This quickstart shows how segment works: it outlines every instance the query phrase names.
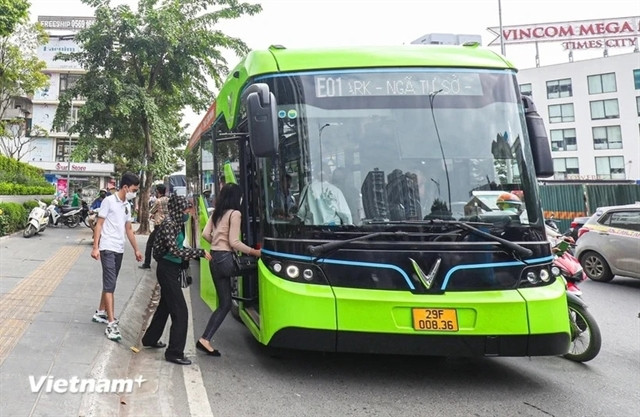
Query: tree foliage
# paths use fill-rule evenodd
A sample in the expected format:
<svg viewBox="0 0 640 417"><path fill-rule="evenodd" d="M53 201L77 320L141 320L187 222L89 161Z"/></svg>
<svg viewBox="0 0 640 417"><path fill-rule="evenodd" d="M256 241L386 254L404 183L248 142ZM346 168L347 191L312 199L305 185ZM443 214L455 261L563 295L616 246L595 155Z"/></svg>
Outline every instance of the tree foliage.
<svg viewBox="0 0 640 417"><path fill-rule="evenodd" d="M16 24L11 26L13 30L5 35L0 35L0 120L5 119L5 114L11 102L13 97L19 97L33 94L38 89L47 86L48 78L41 72L46 66L44 61L39 60L36 54L37 47L47 42L47 35L39 24L23 23L19 19ZM6 123L0 122L0 140L6 141L11 139L5 135ZM5 7L3 4L4 0L0 0L0 9ZM0 17L0 24L4 25L5 19ZM16 0L9 0L10 3Z"/></svg>
<svg viewBox="0 0 640 417"><path fill-rule="evenodd" d="M0 37L8 36L13 33L16 27L21 24L27 22L28 18L28 11L30 4L27 0L0 0Z"/></svg>
<svg viewBox="0 0 640 417"><path fill-rule="evenodd" d="M140 234L148 231L146 210L149 190L155 177L161 177L177 170L179 157L187 140L181 121L183 109L188 105L196 112L206 111L214 97L208 86L209 79L219 85L228 72L227 63L222 54L223 50L230 50L239 55L247 54L248 48L242 40L228 36L214 28L219 21L259 13L261 6L230 0L139 0L137 11L126 5L111 6L111 0L82 0L86 4L96 7L96 21L92 26L80 32L77 37L82 48L81 52L63 55L60 59L78 61L87 71L61 99L54 122L54 128L63 125L68 117L72 96L82 96L87 101L78 111L78 122L69 130L79 134L79 143L73 157L90 157L95 160L114 162L124 169L143 173Z"/></svg>

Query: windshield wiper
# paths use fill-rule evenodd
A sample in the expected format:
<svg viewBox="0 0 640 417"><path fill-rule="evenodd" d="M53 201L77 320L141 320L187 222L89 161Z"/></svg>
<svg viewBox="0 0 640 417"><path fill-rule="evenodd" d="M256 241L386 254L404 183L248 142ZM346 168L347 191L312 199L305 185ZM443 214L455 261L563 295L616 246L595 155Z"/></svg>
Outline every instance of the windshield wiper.
<svg viewBox="0 0 640 417"><path fill-rule="evenodd" d="M376 232L367 234L353 238L345 240L334 241L322 244L316 245L311 245L307 247L308 251L315 257L319 257L326 253L340 248L346 246L352 242L361 240L365 240L373 238L380 236L406 236L410 234L408 232L400 231L394 232Z"/></svg>
<svg viewBox="0 0 640 417"><path fill-rule="evenodd" d="M507 248L524 256L533 256L533 251L518 244L483 231L467 223L453 220L444 220L432 219L429 223L443 225L453 225L478 235L497 242Z"/></svg>
<svg viewBox="0 0 640 417"><path fill-rule="evenodd" d="M427 221L413 221L409 222L405 221L387 222L385 223L406 224L415 224L444 226L448 225L457 227L488 239L498 242L503 246L526 257L532 256L533 251L518 244L483 231L467 223L459 221L434 219ZM320 257L328 252L341 248L355 241L371 239L380 236L408 236L410 233L403 231L397 231L393 232L375 232L349 239L330 242L318 245L311 245L307 248L312 255L316 257ZM485 223L475 223L481 225Z"/></svg>

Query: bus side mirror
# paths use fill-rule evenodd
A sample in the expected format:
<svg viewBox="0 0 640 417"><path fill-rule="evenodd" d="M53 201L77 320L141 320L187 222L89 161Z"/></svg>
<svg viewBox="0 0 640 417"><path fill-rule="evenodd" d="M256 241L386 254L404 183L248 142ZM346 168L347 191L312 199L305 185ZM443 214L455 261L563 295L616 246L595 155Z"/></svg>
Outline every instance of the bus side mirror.
<svg viewBox="0 0 640 417"><path fill-rule="evenodd" d="M554 175L554 170L552 157L547 135L543 120L537 112L537 110L531 98L523 95L522 99L525 110L525 117L530 145L535 166L536 176L540 178L546 178Z"/></svg>
<svg viewBox="0 0 640 417"><path fill-rule="evenodd" d="M277 155L278 145L278 134L276 104L275 96L270 92L267 84L261 83L250 85L243 93L243 100L246 105L251 148L253 153L257 157L270 157Z"/></svg>

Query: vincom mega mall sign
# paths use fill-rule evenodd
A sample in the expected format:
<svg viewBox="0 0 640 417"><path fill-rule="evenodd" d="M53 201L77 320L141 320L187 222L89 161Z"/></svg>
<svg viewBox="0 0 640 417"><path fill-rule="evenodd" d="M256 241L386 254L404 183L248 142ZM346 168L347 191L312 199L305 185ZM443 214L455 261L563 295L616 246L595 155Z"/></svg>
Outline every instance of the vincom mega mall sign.
<svg viewBox="0 0 640 417"><path fill-rule="evenodd" d="M638 47L638 38L640 34L640 16L631 17L595 20L589 20L568 22L546 23L502 27L502 41L504 45L544 42L560 42L565 50L621 47ZM500 44L500 27L489 27L488 30L498 36L488 45Z"/></svg>

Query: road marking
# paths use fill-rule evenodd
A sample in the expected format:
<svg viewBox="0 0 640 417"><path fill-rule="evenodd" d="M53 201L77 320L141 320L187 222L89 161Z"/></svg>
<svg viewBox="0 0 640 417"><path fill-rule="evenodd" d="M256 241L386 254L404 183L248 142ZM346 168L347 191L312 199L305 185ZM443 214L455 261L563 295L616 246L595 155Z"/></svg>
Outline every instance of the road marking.
<svg viewBox="0 0 640 417"><path fill-rule="evenodd" d="M0 366L19 341L35 315L39 312L46 301L55 290L64 277L74 264L85 248L78 246L64 246L42 264L33 272L22 280L9 292L0 299Z"/></svg>
<svg viewBox="0 0 640 417"><path fill-rule="evenodd" d="M196 360L195 344L193 343L194 337L193 320L188 320L187 346L185 348L185 354L194 358L192 365L183 367L183 375L184 381L190 413L189 415L195 417L212 417L213 415L210 405L205 387L203 382L201 370ZM184 290L186 303L188 307L188 311L192 312L191 293L189 289Z"/></svg>

